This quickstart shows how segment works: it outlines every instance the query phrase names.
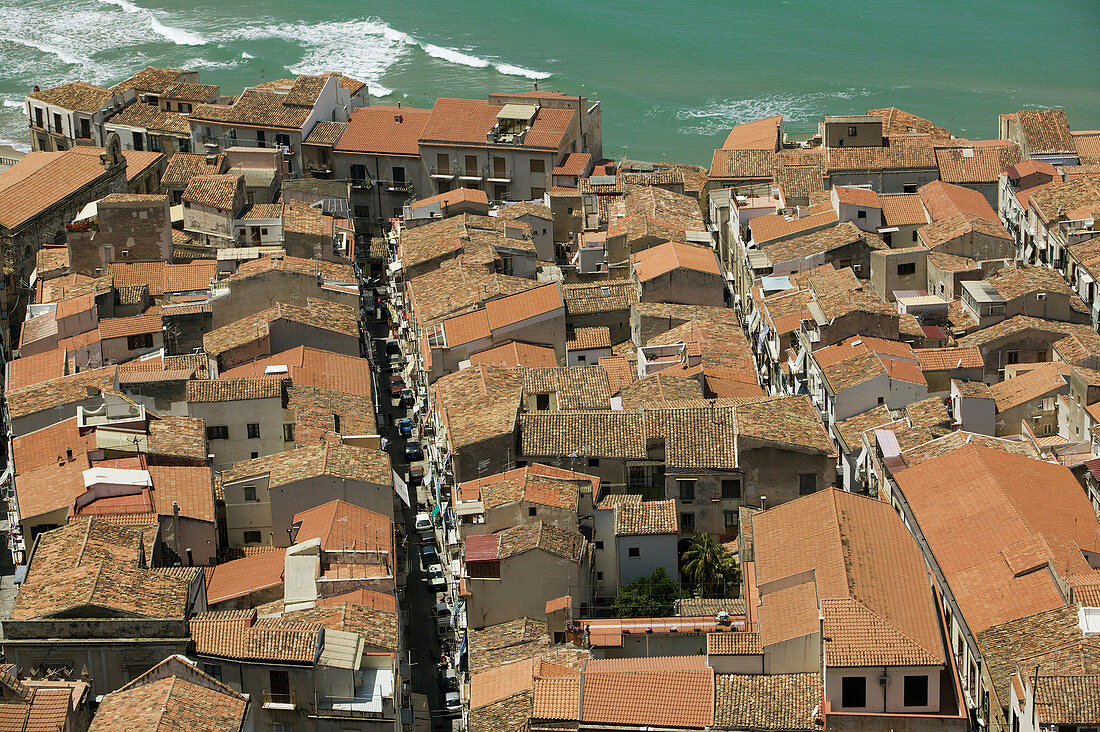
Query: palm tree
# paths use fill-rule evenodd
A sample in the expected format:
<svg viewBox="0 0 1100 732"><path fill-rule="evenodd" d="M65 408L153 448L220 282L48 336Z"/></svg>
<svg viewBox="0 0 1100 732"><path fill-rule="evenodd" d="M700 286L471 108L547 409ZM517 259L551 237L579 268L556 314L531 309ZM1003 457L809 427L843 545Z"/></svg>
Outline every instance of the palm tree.
<svg viewBox="0 0 1100 732"><path fill-rule="evenodd" d="M694 535L683 555L683 574L702 594L725 594L727 584L736 583L736 567L730 553L708 533L700 533Z"/></svg>

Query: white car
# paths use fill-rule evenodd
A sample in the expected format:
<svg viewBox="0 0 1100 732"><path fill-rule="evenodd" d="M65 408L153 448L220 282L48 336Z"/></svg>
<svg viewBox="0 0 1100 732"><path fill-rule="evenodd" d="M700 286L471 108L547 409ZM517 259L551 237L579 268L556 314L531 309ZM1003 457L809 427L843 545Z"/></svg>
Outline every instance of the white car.
<svg viewBox="0 0 1100 732"><path fill-rule="evenodd" d="M435 574L443 575L443 569L441 564L431 564L425 568L425 572L428 576Z"/></svg>
<svg viewBox="0 0 1100 732"><path fill-rule="evenodd" d="M441 602L436 604L434 612L436 621L437 629L441 630L445 630L450 627L452 618L452 611L446 602Z"/></svg>
<svg viewBox="0 0 1100 732"><path fill-rule="evenodd" d="M445 694L444 705L448 712L460 712L462 708L462 703L460 694L457 692L449 692Z"/></svg>
<svg viewBox="0 0 1100 732"><path fill-rule="evenodd" d="M430 588L437 591L443 591L446 587L446 580L442 572L429 572L427 578L428 583Z"/></svg>
<svg viewBox="0 0 1100 732"><path fill-rule="evenodd" d="M431 532L433 527L429 514L425 513L420 513L416 515L414 526L414 529L418 532Z"/></svg>

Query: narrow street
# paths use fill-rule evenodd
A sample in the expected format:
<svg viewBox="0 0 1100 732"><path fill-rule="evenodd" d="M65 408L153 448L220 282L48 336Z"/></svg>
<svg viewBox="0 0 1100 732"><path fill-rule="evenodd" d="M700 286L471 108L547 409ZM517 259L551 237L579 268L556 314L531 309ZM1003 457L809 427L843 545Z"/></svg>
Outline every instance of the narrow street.
<svg viewBox="0 0 1100 732"><path fill-rule="evenodd" d="M400 420L410 416L410 411L388 393L388 372L377 373L377 386L379 390L379 411L385 422L379 428L379 434L387 440L385 449L390 456L394 470L408 485L412 506L402 504L400 519L403 523L406 581L401 600L403 614L405 644L411 661L410 678L410 692L427 696L433 730L452 730L451 720L444 709L438 674L438 665L442 652L434 616L437 594L429 588L420 559L420 537L414 528L418 503L426 505L428 501L427 489L423 482L413 486L409 480L410 463L406 460L405 447L408 439L416 439L416 431L411 438L400 437L397 425ZM388 322L367 317L363 325L371 340L375 364L386 364L389 360L385 345L395 342L391 335Z"/></svg>

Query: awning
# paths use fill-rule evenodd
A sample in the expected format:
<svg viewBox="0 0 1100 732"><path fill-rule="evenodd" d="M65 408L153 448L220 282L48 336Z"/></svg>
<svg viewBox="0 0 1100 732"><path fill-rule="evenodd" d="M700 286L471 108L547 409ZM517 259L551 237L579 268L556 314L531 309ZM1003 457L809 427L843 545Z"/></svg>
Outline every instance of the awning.
<svg viewBox="0 0 1100 732"><path fill-rule="evenodd" d="M411 507L411 503L407 485L396 472L391 470L393 477L393 481L394 489L402 499L406 505Z"/></svg>

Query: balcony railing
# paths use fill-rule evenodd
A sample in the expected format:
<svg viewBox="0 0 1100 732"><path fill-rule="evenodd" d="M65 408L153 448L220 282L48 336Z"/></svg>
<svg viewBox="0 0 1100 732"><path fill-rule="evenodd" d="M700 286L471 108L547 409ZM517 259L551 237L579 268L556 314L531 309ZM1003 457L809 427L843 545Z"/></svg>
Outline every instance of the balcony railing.
<svg viewBox="0 0 1100 732"><path fill-rule="evenodd" d="M297 708L296 699L294 693L284 694L278 694L265 690L262 693L263 708L268 709L272 709L293 710Z"/></svg>
<svg viewBox="0 0 1100 732"><path fill-rule="evenodd" d="M348 697L324 696L318 695L317 700L317 711L327 716L335 716L377 719L393 719L395 715L393 709L392 698L378 697L371 698L363 697Z"/></svg>
<svg viewBox="0 0 1100 732"><path fill-rule="evenodd" d="M429 171L431 177L436 178L441 178L452 179L459 173L449 168L430 168Z"/></svg>

